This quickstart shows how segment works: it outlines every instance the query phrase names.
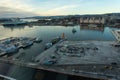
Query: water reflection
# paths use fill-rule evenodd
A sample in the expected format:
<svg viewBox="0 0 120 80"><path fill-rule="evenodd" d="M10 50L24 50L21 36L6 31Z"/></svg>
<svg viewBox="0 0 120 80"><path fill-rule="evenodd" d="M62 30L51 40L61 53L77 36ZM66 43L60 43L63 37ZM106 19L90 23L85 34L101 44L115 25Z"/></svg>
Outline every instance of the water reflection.
<svg viewBox="0 0 120 80"><path fill-rule="evenodd" d="M12 31L16 30L14 29L19 29L20 30L25 28L26 27L33 28L33 26L31 25L25 26L27 25L21 25L17 26L3 26L3 27L11 30Z"/></svg>
<svg viewBox="0 0 120 80"><path fill-rule="evenodd" d="M36 26L31 25L27 26L19 26L3 27L3 28L0 33L1 34L0 38L16 36L15 37L23 36L34 37L38 37L44 39L46 40L44 41L49 41L49 39L54 38L61 35L62 33L66 33L65 34L69 41L70 40L76 40L74 41L78 40L76 41L81 40L108 40L112 41L110 40L115 40L114 37L111 32L112 31L110 30L115 28L105 27L99 27L83 26L78 25L74 26L66 26L68 27L64 26ZM76 32L75 32L71 31L74 29L73 28L75 28Z"/></svg>
<svg viewBox="0 0 120 80"><path fill-rule="evenodd" d="M116 28L105 27L101 27L93 28L85 26L81 26L78 25L74 26L74 29L75 28L77 32L73 34L72 31L73 27L72 26L66 26L68 27L62 26L22 26L0 27L0 39L10 37L20 37L24 36L31 37L38 37L42 39L43 41L43 42L39 44L35 44L27 49L23 49L19 50L19 52L15 55L19 54L18 55L22 53L26 53L25 54L23 57L24 60L28 62L29 61L31 61L32 57L36 57L36 56L44 51L44 47L46 43L50 42L51 40L52 39L56 37L62 35L60 34L65 33L65 37L69 40L75 41L86 40L102 40L107 41L105 40L111 41L115 40L115 39L111 32L111 29L115 29ZM11 77L16 78L18 79L21 80L28 80L25 78L23 79L19 79L20 78L21 78L21 76L25 71L28 72L31 70L29 69L25 69L20 67L16 67L16 69L15 71L15 67L12 67L11 71L10 69L9 71L9 75L11 75ZM6 70L1 67L0 70L1 73L3 69L4 70ZM33 75L33 72L32 69L30 75ZM27 75L27 73L23 76L27 76L28 79L29 75ZM2 66L6 66L7 65L1 64ZM13 72L15 73L12 73Z"/></svg>
<svg viewBox="0 0 120 80"><path fill-rule="evenodd" d="M94 30L104 32L104 27L102 26L96 27L86 26L82 25L81 27L80 25L80 30Z"/></svg>

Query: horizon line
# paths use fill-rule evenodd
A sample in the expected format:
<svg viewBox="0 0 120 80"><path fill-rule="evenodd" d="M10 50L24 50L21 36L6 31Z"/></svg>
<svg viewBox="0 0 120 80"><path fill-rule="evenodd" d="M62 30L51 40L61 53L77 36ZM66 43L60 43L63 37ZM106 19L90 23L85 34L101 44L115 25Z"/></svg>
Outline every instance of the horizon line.
<svg viewBox="0 0 120 80"><path fill-rule="evenodd" d="M11 17L13 16L7 17L0 17L1 18L20 18L33 17L38 17L36 16L41 17L39 16L43 17L56 16L68 16L81 15L81 16L84 15L99 15L112 14L120 14L120 12L111 12L109 13L95 13L91 14L93 13L83 14L67 14L63 15L65 14L57 15L36 15L30 16L20 17L16 16L18 17Z"/></svg>

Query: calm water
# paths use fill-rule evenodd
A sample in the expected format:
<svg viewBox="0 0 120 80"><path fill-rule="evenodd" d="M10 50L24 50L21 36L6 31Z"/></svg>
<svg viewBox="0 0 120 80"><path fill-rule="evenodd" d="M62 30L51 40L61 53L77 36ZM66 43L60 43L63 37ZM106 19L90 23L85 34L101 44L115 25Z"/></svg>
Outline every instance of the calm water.
<svg viewBox="0 0 120 80"><path fill-rule="evenodd" d="M73 27L56 26L36 26L30 27L26 26L12 27L6 27L0 26L0 39L2 39L10 37L21 37L25 36L30 37L38 37L42 39L44 41L41 43L35 43L34 45L27 49L23 49L19 50L19 51L15 56L20 54L21 53L25 53L25 54L22 60L26 61L26 62L31 60L32 58L37 56L38 55L42 52L44 51L44 47L45 43L49 42L52 39L56 37L62 35L60 34L65 33L65 35L69 41L70 40L76 41L83 40L95 40L110 41L114 41L115 39L111 32L112 29L116 29L114 28L105 27L105 28L101 30L97 30L83 29L78 25L79 26L73 26L75 27L77 31L76 33L72 33L72 31ZM12 65L13 66L8 66L7 64L1 63L0 64L0 73L2 74L6 74L7 72L7 75L17 79L20 80L32 80L33 75L34 75L35 70L33 69L20 67Z"/></svg>
<svg viewBox="0 0 120 80"><path fill-rule="evenodd" d="M13 36L14 37L24 36L33 37L39 37L43 39L43 40L47 42L48 41L51 39L56 37L62 34L63 33L65 33L67 38L70 40L111 40L109 41L114 40L114 38L112 34L111 33L111 28L107 27L103 28L105 29L99 30L93 30L83 29L79 27L81 26L74 26L77 30L77 32L76 33L72 33L72 31L73 27L56 26L37 26L29 27L27 26L23 27L25 26L13 27L2 27L1 25L0 30L0 39L9 37ZM112 29L114 29L113 27Z"/></svg>

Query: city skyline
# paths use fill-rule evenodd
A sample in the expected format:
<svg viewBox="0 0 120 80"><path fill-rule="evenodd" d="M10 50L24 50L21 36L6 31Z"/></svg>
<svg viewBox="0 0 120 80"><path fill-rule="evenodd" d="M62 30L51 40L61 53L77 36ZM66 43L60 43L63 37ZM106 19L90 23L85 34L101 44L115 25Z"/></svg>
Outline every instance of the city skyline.
<svg viewBox="0 0 120 80"><path fill-rule="evenodd" d="M79 15L88 14L96 14L113 13L118 13L120 12L119 8L120 10L120 4L119 6L120 0L91 0L92 1L88 0L43 0L45 1L41 0L3 0L1 1L0 2L0 17L16 17L33 16L51 16L56 15L54 16L59 15L72 15L81 14Z"/></svg>

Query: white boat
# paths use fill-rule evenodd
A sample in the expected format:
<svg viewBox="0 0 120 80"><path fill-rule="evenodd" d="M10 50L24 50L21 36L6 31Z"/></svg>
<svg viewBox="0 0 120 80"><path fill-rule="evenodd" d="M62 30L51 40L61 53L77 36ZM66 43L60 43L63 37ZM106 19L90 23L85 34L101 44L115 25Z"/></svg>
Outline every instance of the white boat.
<svg viewBox="0 0 120 80"><path fill-rule="evenodd" d="M28 23L24 22L6 22L1 24L4 26L13 26L22 25L26 25Z"/></svg>
<svg viewBox="0 0 120 80"><path fill-rule="evenodd" d="M38 43L42 42L42 40L38 38L35 38L34 42Z"/></svg>
<svg viewBox="0 0 120 80"><path fill-rule="evenodd" d="M26 25L28 23L23 21L22 21L18 19L12 19L12 21L7 21L3 23L1 23L1 25L6 26L13 26L22 25Z"/></svg>
<svg viewBox="0 0 120 80"><path fill-rule="evenodd" d="M50 48L50 46L51 48L53 44L51 43L46 43L45 46L45 50Z"/></svg>
<svg viewBox="0 0 120 80"><path fill-rule="evenodd" d="M72 32L75 33L76 31L75 27L74 29L73 27Z"/></svg>

